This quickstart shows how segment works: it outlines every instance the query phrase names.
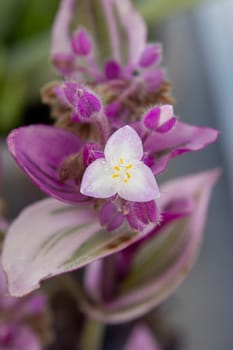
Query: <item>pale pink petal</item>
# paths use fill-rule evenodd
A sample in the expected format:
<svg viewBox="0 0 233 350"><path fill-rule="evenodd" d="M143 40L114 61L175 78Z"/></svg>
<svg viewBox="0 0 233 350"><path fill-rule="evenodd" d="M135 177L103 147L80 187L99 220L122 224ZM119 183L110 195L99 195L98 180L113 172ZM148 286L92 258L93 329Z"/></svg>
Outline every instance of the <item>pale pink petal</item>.
<svg viewBox="0 0 233 350"><path fill-rule="evenodd" d="M118 193L120 197L127 200L137 202L145 202L157 199L160 197L159 189L157 183L153 174L149 167L141 162L133 166L130 172L131 177L127 183L122 182L122 184L119 188Z"/></svg>
<svg viewBox="0 0 233 350"><path fill-rule="evenodd" d="M142 142L136 131L131 127L127 125L117 130L109 139L106 144L104 152L107 161L112 163L114 162L118 162L121 157L125 162L130 161L134 161L141 160L143 155L143 149Z"/></svg>
<svg viewBox="0 0 233 350"><path fill-rule="evenodd" d="M102 158L96 160L88 166L85 172L82 179L80 191L84 195L96 198L107 198L113 196L116 192L116 181L112 177L113 173L112 169L106 161Z"/></svg>
<svg viewBox="0 0 233 350"><path fill-rule="evenodd" d="M134 328L129 338L125 348L123 349L126 350L157 350L161 349L155 338L153 336L146 325L140 324L135 327Z"/></svg>

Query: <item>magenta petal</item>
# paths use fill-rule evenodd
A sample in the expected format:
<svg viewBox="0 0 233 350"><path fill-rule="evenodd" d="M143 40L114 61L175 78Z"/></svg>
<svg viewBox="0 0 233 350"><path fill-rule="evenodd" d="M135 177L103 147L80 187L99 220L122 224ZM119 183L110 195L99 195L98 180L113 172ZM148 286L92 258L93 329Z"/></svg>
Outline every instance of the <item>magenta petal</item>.
<svg viewBox="0 0 233 350"><path fill-rule="evenodd" d="M8 146L12 155L18 164L22 169L39 187L42 191L59 200L71 203L76 203L87 199L80 194L79 186L76 185L73 181L61 182L59 179L59 168L66 157L79 151L82 145L81 141L73 134L61 129L49 126L41 125L34 125L13 130L8 137Z"/></svg>
<svg viewBox="0 0 233 350"><path fill-rule="evenodd" d="M175 126L169 132L165 133L152 133L147 139L144 144L144 150L151 154L155 154L155 164L152 168L152 170L155 175L163 171L166 167L168 162L173 158L181 154L193 151L197 151L200 150L216 140L218 136L219 132L217 130L209 128L193 126L176 120Z"/></svg>

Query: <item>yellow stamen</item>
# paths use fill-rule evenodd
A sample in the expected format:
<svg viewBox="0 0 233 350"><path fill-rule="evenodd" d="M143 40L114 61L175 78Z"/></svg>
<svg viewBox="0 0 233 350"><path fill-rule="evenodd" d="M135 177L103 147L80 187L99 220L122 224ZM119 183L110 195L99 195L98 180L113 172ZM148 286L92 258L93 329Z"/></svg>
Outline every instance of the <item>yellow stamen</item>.
<svg viewBox="0 0 233 350"><path fill-rule="evenodd" d="M124 179L124 182L127 183L128 181L128 179Z"/></svg>
<svg viewBox="0 0 233 350"><path fill-rule="evenodd" d="M128 172L126 172L127 178L130 179L131 177L130 173Z"/></svg>
<svg viewBox="0 0 233 350"><path fill-rule="evenodd" d="M113 173L112 178L119 178L119 174L114 174Z"/></svg>
<svg viewBox="0 0 233 350"><path fill-rule="evenodd" d="M120 171L120 167L118 166L114 166L114 170L116 171Z"/></svg>
<svg viewBox="0 0 233 350"><path fill-rule="evenodd" d="M123 158L120 158L119 161L122 166L124 163L124 162Z"/></svg>
<svg viewBox="0 0 233 350"><path fill-rule="evenodd" d="M132 168L133 166L134 165L130 164L126 166L127 171L128 170Z"/></svg>

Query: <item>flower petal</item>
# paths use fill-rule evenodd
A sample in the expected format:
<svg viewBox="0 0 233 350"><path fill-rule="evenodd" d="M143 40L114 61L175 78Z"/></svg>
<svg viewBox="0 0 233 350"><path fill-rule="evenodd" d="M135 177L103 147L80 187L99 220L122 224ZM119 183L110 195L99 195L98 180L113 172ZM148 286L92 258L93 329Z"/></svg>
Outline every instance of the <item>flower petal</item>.
<svg viewBox="0 0 233 350"><path fill-rule="evenodd" d="M104 153L107 161L112 163L113 162L118 162L121 157L127 162L128 161L141 160L143 155L143 149L142 142L136 131L131 127L127 125L117 130L108 140L105 147Z"/></svg>
<svg viewBox="0 0 233 350"><path fill-rule="evenodd" d="M157 199L161 196L159 190L157 183L153 174L149 167L144 164L145 163L139 162L141 163L136 164L130 172L131 173L131 177L127 183L122 183L122 186L119 187L118 192L119 196L126 200L137 202L146 202Z"/></svg>
<svg viewBox="0 0 233 350"><path fill-rule="evenodd" d="M103 257L107 256L127 247L148 233L154 226L154 224L149 225L142 231L130 230L127 225L123 225L116 231L111 234L100 225L98 213L90 207L82 205L71 206L50 198L38 202L25 209L11 225L7 234L4 244L2 258L3 267L7 274L9 291L14 296L22 296L38 288L42 280L46 279L59 274L77 269Z"/></svg>
<svg viewBox="0 0 233 350"><path fill-rule="evenodd" d="M59 180L59 168L66 157L79 151L82 145L82 144L78 137L62 129L43 125L34 125L13 130L8 137L8 146L11 153L14 158L23 171L44 191L54 198L71 203L76 203L87 199L80 194L79 187L71 180L64 183Z"/></svg>
<svg viewBox="0 0 233 350"><path fill-rule="evenodd" d="M112 196L117 193L116 183L112 176L112 170L109 166L107 162L102 158L96 160L88 166L84 173L81 184L80 191L84 195L96 198L108 198Z"/></svg>

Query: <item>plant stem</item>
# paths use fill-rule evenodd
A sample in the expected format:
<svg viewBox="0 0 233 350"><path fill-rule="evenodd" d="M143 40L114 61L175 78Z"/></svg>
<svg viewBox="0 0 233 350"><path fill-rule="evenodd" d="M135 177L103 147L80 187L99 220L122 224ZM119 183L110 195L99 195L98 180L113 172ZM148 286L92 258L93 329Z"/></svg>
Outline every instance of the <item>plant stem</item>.
<svg viewBox="0 0 233 350"><path fill-rule="evenodd" d="M96 320L86 319L86 321L84 327L82 331L81 338L79 346L80 346L80 350L101 350L102 346L103 339L105 326L104 324L97 321Z"/></svg>

